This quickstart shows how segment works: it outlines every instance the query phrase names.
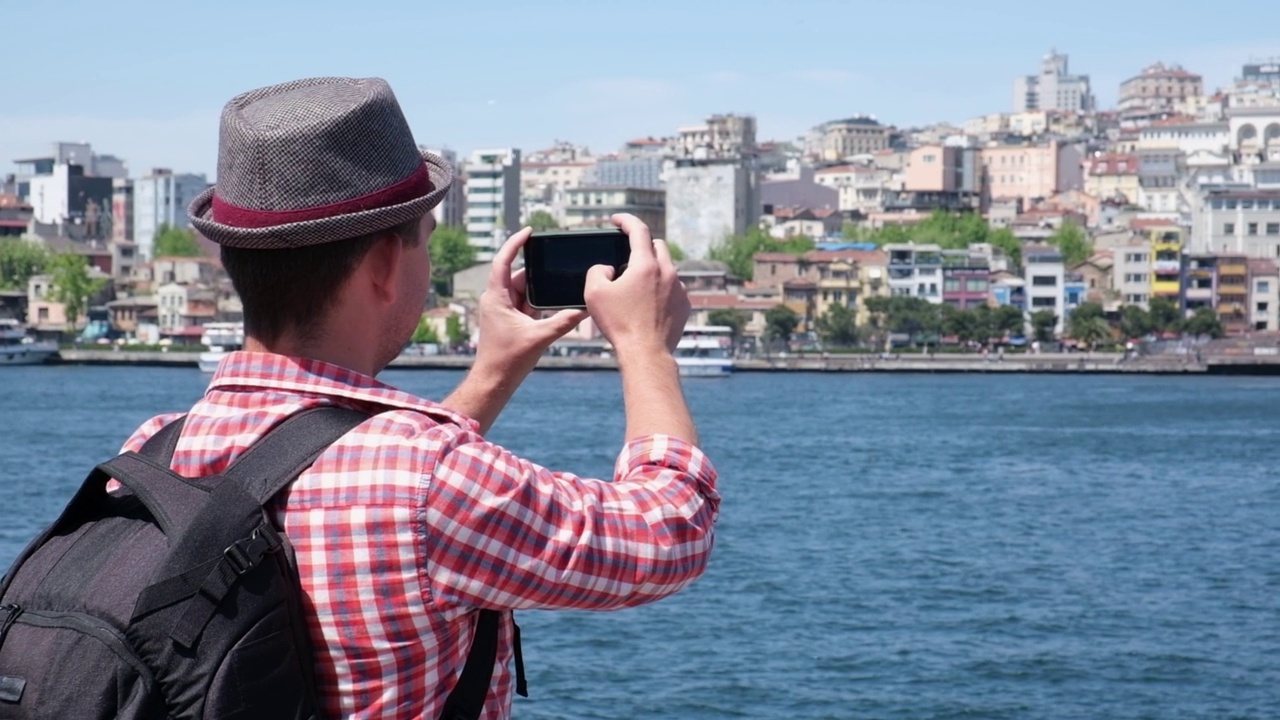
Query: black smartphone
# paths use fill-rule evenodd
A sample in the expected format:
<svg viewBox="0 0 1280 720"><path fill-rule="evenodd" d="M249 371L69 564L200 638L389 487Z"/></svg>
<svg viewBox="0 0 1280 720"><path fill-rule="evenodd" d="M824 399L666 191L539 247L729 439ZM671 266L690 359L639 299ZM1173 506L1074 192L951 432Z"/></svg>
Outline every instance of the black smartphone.
<svg viewBox="0 0 1280 720"><path fill-rule="evenodd" d="M536 309L585 308L584 290L587 271L595 265L608 265L615 268L615 278L624 271L630 255L629 239L620 229L596 229L533 233L523 248L526 274L526 287L529 304Z"/></svg>

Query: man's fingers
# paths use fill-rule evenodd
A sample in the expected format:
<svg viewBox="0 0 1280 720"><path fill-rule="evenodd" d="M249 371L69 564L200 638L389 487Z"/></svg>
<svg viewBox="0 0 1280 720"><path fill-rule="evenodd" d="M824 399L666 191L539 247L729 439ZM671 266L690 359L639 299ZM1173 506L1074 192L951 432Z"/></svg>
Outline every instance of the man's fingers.
<svg viewBox="0 0 1280 720"><path fill-rule="evenodd" d="M533 231L530 227L525 227L510 237L495 254L492 260L492 267L488 283L488 287L495 290L501 290L509 286L512 266L517 255Z"/></svg>
<svg viewBox="0 0 1280 720"><path fill-rule="evenodd" d="M556 338L561 337L575 328L584 320L588 318L589 314L584 310L576 309L566 309L557 312L549 318L545 320L554 327L556 331Z"/></svg>
<svg viewBox="0 0 1280 720"><path fill-rule="evenodd" d="M629 264L642 264L647 261L655 258L653 243L649 228L640 219L633 215L625 213L620 213L612 216L610 220L628 236L631 250Z"/></svg>
<svg viewBox="0 0 1280 720"><path fill-rule="evenodd" d="M656 258L660 265L671 265L672 261L668 245L664 239L654 239L652 243L655 253Z"/></svg>

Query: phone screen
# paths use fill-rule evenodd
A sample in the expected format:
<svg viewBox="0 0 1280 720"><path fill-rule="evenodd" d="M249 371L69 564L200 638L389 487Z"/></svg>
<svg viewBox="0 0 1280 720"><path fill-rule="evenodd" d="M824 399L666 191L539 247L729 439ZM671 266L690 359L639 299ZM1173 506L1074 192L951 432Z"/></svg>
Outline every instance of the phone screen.
<svg viewBox="0 0 1280 720"><path fill-rule="evenodd" d="M527 242L524 249L528 298L531 306L541 309L574 308L585 308L584 289L587 271L594 265L610 265L619 273L624 269L630 253L629 240L621 231L615 230L569 231L534 234Z"/></svg>

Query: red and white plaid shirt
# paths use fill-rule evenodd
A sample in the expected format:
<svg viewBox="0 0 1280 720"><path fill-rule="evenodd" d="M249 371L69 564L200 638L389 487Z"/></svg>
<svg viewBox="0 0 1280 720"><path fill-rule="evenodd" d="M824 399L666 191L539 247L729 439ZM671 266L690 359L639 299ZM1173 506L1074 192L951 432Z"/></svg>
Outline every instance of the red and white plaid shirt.
<svg viewBox="0 0 1280 720"><path fill-rule="evenodd" d="M653 436L629 441L618 458L612 483L549 471L483 439L473 421L432 402L395 389L365 375L322 362L262 353L237 352L223 360L204 398L191 409L173 459L174 471L194 478L220 472L269 429L300 409L333 404L377 414L337 442L285 492L274 516L295 547L309 621L322 702L331 717L435 719L464 664L471 643L475 609L613 609L643 604L678 592L702 573L709 557L719 502L714 468L697 447L670 436ZM512 629L508 613L500 629L498 660L484 712L486 718L508 718L512 699ZM124 445L134 451L176 414L148 420Z"/></svg>

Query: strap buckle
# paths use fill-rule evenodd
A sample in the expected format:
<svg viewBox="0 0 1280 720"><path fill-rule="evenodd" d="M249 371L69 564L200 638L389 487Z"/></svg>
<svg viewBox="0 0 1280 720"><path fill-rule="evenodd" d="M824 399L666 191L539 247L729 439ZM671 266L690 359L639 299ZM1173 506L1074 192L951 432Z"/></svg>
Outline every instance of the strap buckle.
<svg viewBox="0 0 1280 720"><path fill-rule="evenodd" d="M232 570L238 575L242 575L258 565L267 554L272 553L279 549L281 545L279 534L267 525L263 525L255 529L249 537L237 541L224 550L224 555Z"/></svg>

